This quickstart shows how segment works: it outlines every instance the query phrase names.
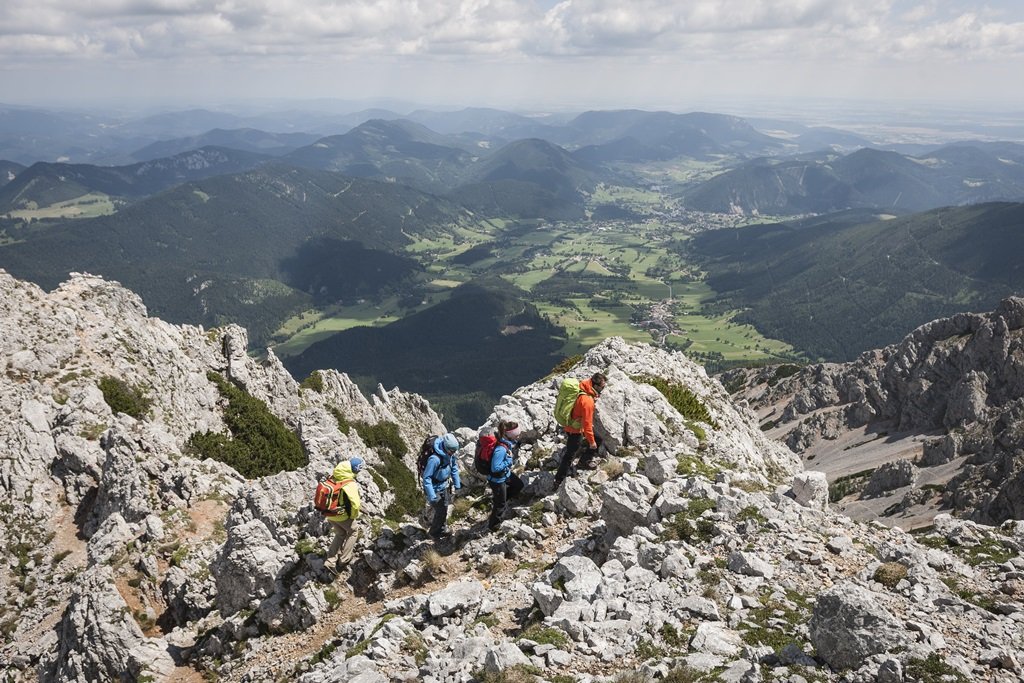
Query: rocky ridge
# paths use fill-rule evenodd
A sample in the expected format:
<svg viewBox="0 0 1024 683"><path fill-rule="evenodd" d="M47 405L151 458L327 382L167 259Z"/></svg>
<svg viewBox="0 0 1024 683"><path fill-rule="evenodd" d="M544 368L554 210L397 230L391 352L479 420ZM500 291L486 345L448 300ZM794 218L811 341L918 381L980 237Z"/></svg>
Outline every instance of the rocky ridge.
<svg viewBox="0 0 1024 683"><path fill-rule="evenodd" d="M364 398L345 375L328 371L300 387L271 355L263 362L246 357L244 330L173 326L147 317L139 299L114 283L78 274L49 294L0 273L1 357L7 362L1 393L3 541L15 550L0 569L1 662L13 680L195 680L199 671L226 680L380 681L627 680L626 675L736 681L783 680L1020 680L1024 638L1024 524L1010 521L997 528L940 515L931 534L920 538L882 525L857 523L830 510L825 475L802 471L798 457L760 432L754 412L734 403L719 383L682 355L610 338L568 371L577 377L604 370L611 382L599 401L597 428L608 450L600 470L581 473L555 492L551 468L560 444L551 416L559 376L544 379L504 397L491 418L515 418L536 436L518 452L529 494L496 534L483 533L485 511L472 506L479 482L454 507L454 540L434 547L413 520L385 516L404 492L380 475L390 466L385 451L372 449L342 422L393 423L410 448L444 426L422 398L395 390ZM187 439L198 430L225 431L224 405L209 372L229 377L298 434L310 463L293 471L247 480L225 464L195 458ZM309 500L314 478L331 467L338 453L363 456L371 466L360 477L367 513L356 561L340 578L328 571L317 552L330 538ZM112 411L96 382L107 375L144 388L153 403L139 419ZM650 376L687 388L710 418L697 420L647 381ZM475 429L460 429L465 472L470 471Z"/></svg>
<svg viewBox="0 0 1024 683"><path fill-rule="evenodd" d="M992 524L1024 516L1024 299L1013 297L1003 300L991 314L966 313L922 325L898 344L862 354L856 361L844 364L814 364L784 378L775 367L742 377L739 372L724 381L743 385L739 392L759 414L768 434L781 439L817 467L832 457L846 475L863 461L863 468L872 470L863 499L894 491L899 494L892 509L896 514L932 497L933 507L944 505L971 519ZM933 471L943 475L932 479L931 493L920 486ZM871 457L883 441L891 457ZM941 498L931 495L941 488Z"/></svg>

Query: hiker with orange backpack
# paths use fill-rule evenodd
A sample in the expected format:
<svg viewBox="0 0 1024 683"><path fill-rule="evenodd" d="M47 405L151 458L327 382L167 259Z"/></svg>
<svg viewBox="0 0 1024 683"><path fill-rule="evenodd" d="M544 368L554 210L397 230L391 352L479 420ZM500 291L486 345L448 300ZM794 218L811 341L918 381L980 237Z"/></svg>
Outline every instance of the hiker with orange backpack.
<svg viewBox="0 0 1024 683"><path fill-rule="evenodd" d="M524 482L511 470L514 463L513 449L521 434L520 426L515 421L503 421L498 422L497 431L497 441L490 456L490 471L488 482L492 491L492 510L488 522L488 528L492 531L497 530L507 512L509 498L517 498L524 488Z"/></svg>
<svg viewBox="0 0 1024 683"><path fill-rule="evenodd" d="M555 407L555 418L567 434L567 442L555 478L555 488L561 485L579 454L579 469L596 469L595 461L600 443L594 433L593 424L596 400L607 384L607 377L598 371L589 378L578 382L573 379L563 380ZM575 392L575 398L571 395Z"/></svg>
<svg viewBox="0 0 1024 683"><path fill-rule="evenodd" d="M336 562L336 571L351 561L356 540L358 535L353 529L354 522L360 515L361 502L356 477L363 467L364 461L357 456L337 463L330 478L318 484L314 505L325 514L327 520L336 533L324 560L330 560L341 551Z"/></svg>

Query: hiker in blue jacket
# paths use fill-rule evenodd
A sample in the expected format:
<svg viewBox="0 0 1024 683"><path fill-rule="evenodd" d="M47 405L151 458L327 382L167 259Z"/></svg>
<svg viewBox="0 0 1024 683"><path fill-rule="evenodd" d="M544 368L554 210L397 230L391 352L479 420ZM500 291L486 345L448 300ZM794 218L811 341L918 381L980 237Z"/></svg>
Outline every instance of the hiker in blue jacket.
<svg viewBox="0 0 1024 683"><path fill-rule="evenodd" d="M422 484L428 503L433 509L433 517L428 534L436 541L451 536L451 532L445 528L449 506L452 502L453 491L462 488L458 468L458 461L455 455L459 448L458 440L453 434L447 433L434 440L434 451L428 458L422 474Z"/></svg>
<svg viewBox="0 0 1024 683"><path fill-rule="evenodd" d="M492 493L492 510L488 522L488 528L492 531L497 530L507 512L508 498L516 498L523 491L524 483L511 469L514 463L513 449L521 434L519 424L513 421L499 421L497 429L498 441L491 456L491 473L488 480Z"/></svg>

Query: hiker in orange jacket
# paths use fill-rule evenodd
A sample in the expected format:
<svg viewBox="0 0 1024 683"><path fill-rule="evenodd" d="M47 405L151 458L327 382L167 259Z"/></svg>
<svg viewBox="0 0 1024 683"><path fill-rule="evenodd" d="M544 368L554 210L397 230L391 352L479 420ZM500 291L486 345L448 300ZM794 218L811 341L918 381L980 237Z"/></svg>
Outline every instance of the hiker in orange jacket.
<svg viewBox="0 0 1024 683"><path fill-rule="evenodd" d="M568 436L566 445L556 475L556 487L560 485L568 474L573 463L579 453L579 469L596 469L595 460L600 443L593 431L593 423L595 408L595 401L607 384L607 377L599 372L580 382L580 393L572 409L571 417L574 422L578 419L580 426L579 430L569 425L564 428Z"/></svg>
<svg viewBox="0 0 1024 683"><path fill-rule="evenodd" d="M336 564L336 569L340 570L343 566L351 561L356 540L358 535L353 529L353 524L360 514L361 504L356 476L362 468L364 463L360 457L353 457L349 460L343 460L337 464L332 474L332 479L337 482L345 482L342 488L347 505L343 504L339 506L338 514L325 517L335 532L335 537L326 555L326 559L332 558L341 551Z"/></svg>

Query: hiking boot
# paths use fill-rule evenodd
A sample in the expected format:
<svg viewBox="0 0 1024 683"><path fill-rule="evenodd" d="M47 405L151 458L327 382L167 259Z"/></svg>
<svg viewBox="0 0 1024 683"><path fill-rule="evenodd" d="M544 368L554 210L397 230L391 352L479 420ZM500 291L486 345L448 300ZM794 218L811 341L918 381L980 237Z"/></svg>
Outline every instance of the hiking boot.
<svg viewBox="0 0 1024 683"><path fill-rule="evenodd" d="M599 467L598 463L593 460L589 460L584 462L579 463L578 469L583 470L595 470Z"/></svg>
<svg viewBox="0 0 1024 683"><path fill-rule="evenodd" d="M444 530L437 534L430 533L430 537L436 541L440 541L448 539L452 537L452 532L449 530Z"/></svg>

